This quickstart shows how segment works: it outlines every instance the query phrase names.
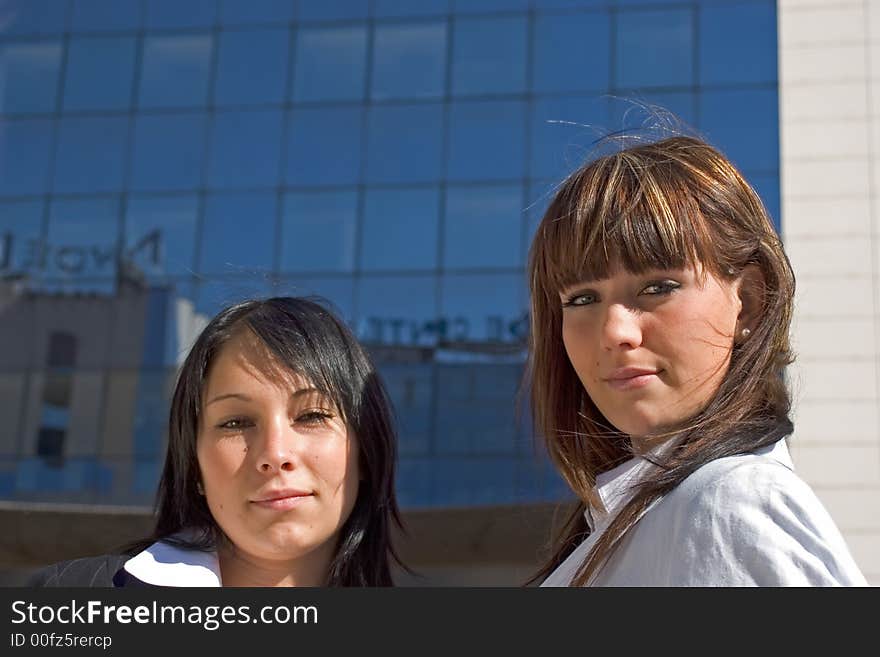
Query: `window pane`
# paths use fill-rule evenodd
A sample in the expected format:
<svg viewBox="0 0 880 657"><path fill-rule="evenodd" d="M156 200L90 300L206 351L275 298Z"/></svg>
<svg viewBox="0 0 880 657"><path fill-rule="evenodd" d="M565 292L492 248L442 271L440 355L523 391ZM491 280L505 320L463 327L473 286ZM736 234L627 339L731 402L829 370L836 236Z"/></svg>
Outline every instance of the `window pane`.
<svg viewBox="0 0 880 657"><path fill-rule="evenodd" d="M31 35L56 34L64 31L68 10L68 0L8 0L3 4L4 18L0 31L0 35Z"/></svg>
<svg viewBox="0 0 880 657"><path fill-rule="evenodd" d="M72 38L69 45L63 104L65 110L122 110L130 108L133 84L136 48L135 39L130 37L100 37L96 38Z"/></svg>
<svg viewBox="0 0 880 657"><path fill-rule="evenodd" d="M290 0L220 0L222 22L226 24L243 23L278 22L285 22L291 19L294 2Z"/></svg>
<svg viewBox="0 0 880 657"><path fill-rule="evenodd" d="M286 182L290 185L341 185L357 183L360 177L362 121L361 108L339 107L323 107L312 109L301 109L292 111L289 116Z"/></svg>
<svg viewBox="0 0 880 657"><path fill-rule="evenodd" d="M779 132L778 97L775 89L761 90L742 89L738 90L704 91L700 96L701 129L708 139L722 150L742 171L779 171Z"/></svg>
<svg viewBox="0 0 880 657"><path fill-rule="evenodd" d="M49 42L0 44L0 113L52 112L55 108L61 52L61 44L54 42Z"/></svg>
<svg viewBox="0 0 880 657"><path fill-rule="evenodd" d="M271 103L280 103L284 98L287 70L289 33L287 29L265 29L221 32L219 39L218 65L214 96L215 102L222 105L241 105Z"/></svg>
<svg viewBox="0 0 880 657"><path fill-rule="evenodd" d="M0 120L0 195L21 195L45 192L49 171L48 161L52 130L52 120Z"/></svg>
<svg viewBox="0 0 880 657"><path fill-rule="evenodd" d="M388 363L379 366L380 373L393 404L398 419L399 439L399 450L401 454L428 454L432 424L433 396L433 366L429 364L400 364Z"/></svg>
<svg viewBox="0 0 880 657"><path fill-rule="evenodd" d="M141 0L72 0L71 26L74 31L119 30L137 30L141 24Z"/></svg>
<svg viewBox="0 0 880 657"><path fill-rule="evenodd" d="M281 271L352 271L354 267L358 198L356 190L290 193L285 195L281 231Z"/></svg>
<svg viewBox="0 0 880 657"><path fill-rule="evenodd" d="M136 119L133 150L132 187L139 191L191 189L200 186L205 140L205 116L200 114L168 115L141 116Z"/></svg>
<svg viewBox="0 0 880 657"><path fill-rule="evenodd" d="M764 205L772 220L777 232L781 231L780 181L778 174L751 174L744 174L748 181L754 188L760 197Z"/></svg>
<svg viewBox="0 0 880 657"><path fill-rule="evenodd" d="M472 187L452 187L447 190L446 215L444 241L444 265L448 268L475 267L512 267L520 265L520 250L523 210L522 186L510 186Z"/></svg>
<svg viewBox="0 0 880 657"><path fill-rule="evenodd" d="M478 13L494 11L515 10L527 10L529 5L529 0L453 0L453 10L457 13Z"/></svg>
<svg viewBox="0 0 880 657"><path fill-rule="evenodd" d="M763 4L741 4L702 7L700 13L700 82L705 84L722 83L777 82L777 35L776 4L768 2Z"/></svg>
<svg viewBox="0 0 880 657"><path fill-rule="evenodd" d="M209 274L237 274L259 276L273 270L273 246L275 242L276 209L277 203L275 194L263 193L245 194L216 194L207 196L201 248L201 272Z"/></svg>
<svg viewBox="0 0 880 657"><path fill-rule="evenodd" d="M446 274L442 280L441 308L443 316L457 327L451 338L457 342L518 342L525 338L526 326L524 322L525 301L522 276L509 274Z"/></svg>
<svg viewBox="0 0 880 657"><path fill-rule="evenodd" d="M531 157L530 174L534 178L560 179L584 163L596 140L607 133L609 125L609 111L607 99L595 96L541 99L535 102L532 114L531 139Z"/></svg>
<svg viewBox="0 0 880 657"><path fill-rule="evenodd" d="M525 88L527 23L524 16L456 20L454 31L453 79L452 86L454 94L481 94L522 92Z"/></svg>
<svg viewBox="0 0 880 657"><path fill-rule="evenodd" d="M616 83L618 87L628 88L649 86L691 85L694 81L693 50L693 23L691 10L675 10L661 11L623 11L618 14L618 29L616 45Z"/></svg>
<svg viewBox="0 0 880 657"><path fill-rule="evenodd" d="M442 177L443 137L443 107L439 105L422 105L373 106L370 111L369 120L368 153L366 172L368 183L431 182Z"/></svg>
<svg viewBox="0 0 880 657"><path fill-rule="evenodd" d="M371 190L367 192L365 204L361 257L361 265L364 270L422 269L433 269L437 262L437 242L439 195L435 187L418 189Z"/></svg>
<svg viewBox="0 0 880 657"><path fill-rule="evenodd" d="M58 193L117 191L122 187L128 124L128 118L109 117L105 118L67 118L61 120L59 133L53 189Z"/></svg>
<svg viewBox="0 0 880 657"><path fill-rule="evenodd" d="M119 201L115 198L55 201L51 203L47 245L47 273L63 278L94 277L114 277L116 273L116 252L119 234Z"/></svg>
<svg viewBox="0 0 880 657"><path fill-rule="evenodd" d="M375 30L371 95L373 99L438 97L444 94L446 62L446 22L380 25Z"/></svg>
<svg viewBox="0 0 880 657"><path fill-rule="evenodd" d="M610 36L611 32L609 14L604 12L591 12L579 14L551 15L540 15L535 19L534 38L534 69L533 88L539 92L573 91L580 90L606 90L610 85Z"/></svg>
<svg viewBox="0 0 880 657"><path fill-rule="evenodd" d="M532 0L533 6L537 9L568 9L586 7L606 6L614 3L609 0Z"/></svg>
<svg viewBox="0 0 880 657"><path fill-rule="evenodd" d="M448 177L453 180L520 178L524 172L524 138L525 117L524 104L518 101L514 102L489 101L452 104L451 113Z"/></svg>
<svg viewBox="0 0 880 657"><path fill-rule="evenodd" d="M266 111L235 111L219 112L214 115L212 141L210 151L208 185L213 188L241 188L277 185L279 177L282 111Z"/></svg>
<svg viewBox="0 0 880 657"><path fill-rule="evenodd" d="M256 275L232 280L211 280L198 286L195 308L197 313L208 319L212 318L221 310L229 305L253 298L266 298L272 295L273 288L263 275Z"/></svg>
<svg viewBox="0 0 880 657"><path fill-rule="evenodd" d="M335 0L331 3L324 0L298 0L298 17L303 20L359 19L368 17L370 0Z"/></svg>
<svg viewBox="0 0 880 657"><path fill-rule="evenodd" d="M363 98L367 39L366 29L362 26L336 28L310 28L300 29L297 34L294 83L294 99L298 101L333 100L358 100Z"/></svg>
<svg viewBox="0 0 880 657"><path fill-rule="evenodd" d="M417 345L428 346L435 345L442 334L442 328L438 322L437 307L436 280L435 276L411 275L407 276L364 276L358 282L358 304L359 314L356 327L358 337L368 345Z"/></svg>
<svg viewBox="0 0 880 657"><path fill-rule="evenodd" d="M177 0L146 0L145 8L146 26L150 29L181 28L201 28L213 26L217 15L217 0L188 0L184 2Z"/></svg>
<svg viewBox="0 0 880 657"><path fill-rule="evenodd" d="M374 0L374 14L378 17L399 17L406 16L446 14L449 10L450 0L421 0L418 2L412 2L412 0Z"/></svg>
<svg viewBox="0 0 880 657"><path fill-rule="evenodd" d="M207 98L208 83L211 58L212 38L208 35L182 35L145 37L139 97L140 106L153 108L197 106L204 105Z"/></svg>
<svg viewBox="0 0 880 657"><path fill-rule="evenodd" d="M39 268L39 245L42 235L43 201L0 202L0 274L16 273Z"/></svg>
<svg viewBox="0 0 880 657"><path fill-rule="evenodd" d="M195 234L198 211L198 198L190 195L178 196L164 197L130 197L127 206L124 257L152 280L162 280L168 276L189 275L194 271Z"/></svg>

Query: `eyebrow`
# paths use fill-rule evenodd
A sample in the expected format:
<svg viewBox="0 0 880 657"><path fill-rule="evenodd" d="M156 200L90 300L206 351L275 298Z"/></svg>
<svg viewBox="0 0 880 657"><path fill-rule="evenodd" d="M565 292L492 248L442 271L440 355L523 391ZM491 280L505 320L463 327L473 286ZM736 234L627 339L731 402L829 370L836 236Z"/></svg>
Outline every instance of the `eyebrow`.
<svg viewBox="0 0 880 657"><path fill-rule="evenodd" d="M227 393L216 396L207 402L206 402L205 406L230 398L237 399L247 402L253 401L251 397L242 393ZM320 393L319 389L312 387L307 388L300 388L291 395L292 400L308 394Z"/></svg>

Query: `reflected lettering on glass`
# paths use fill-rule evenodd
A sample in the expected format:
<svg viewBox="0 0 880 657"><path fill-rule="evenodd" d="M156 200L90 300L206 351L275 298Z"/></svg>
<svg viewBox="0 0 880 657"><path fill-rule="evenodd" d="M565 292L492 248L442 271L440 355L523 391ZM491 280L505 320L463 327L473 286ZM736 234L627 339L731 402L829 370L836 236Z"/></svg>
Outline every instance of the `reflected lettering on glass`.
<svg viewBox="0 0 880 657"><path fill-rule="evenodd" d="M422 320L409 318L368 316L358 321L355 327L359 339L371 344L409 346L433 346L456 343L524 343L528 333L528 314L523 312L520 316L508 317L497 315L489 315L483 318L466 317L458 315L450 317L441 317L431 320Z"/></svg>
<svg viewBox="0 0 880 657"><path fill-rule="evenodd" d="M16 240L16 236L11 231L0 235L0 271L11 273L16 253L16 247L21 249L21 264L17 273L24 273L28 271L44 271L50 266L63 274L72 275L90 274L97 275L107 272L109 267L114 264L124 264L129 265L139 258L146 264L156 267L161 265L161 230L156 229L143 236L139 241L125 250L119 245L94 244L90 245L52 245L41 239Z"/></svg>

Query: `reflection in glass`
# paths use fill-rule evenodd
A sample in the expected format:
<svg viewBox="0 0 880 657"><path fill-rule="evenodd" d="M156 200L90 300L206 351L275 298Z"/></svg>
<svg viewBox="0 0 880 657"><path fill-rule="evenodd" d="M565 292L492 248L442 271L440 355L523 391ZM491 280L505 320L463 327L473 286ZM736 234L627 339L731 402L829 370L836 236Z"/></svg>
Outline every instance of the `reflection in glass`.
<svg viewBox="0 0 880 657"><path fill-rule="evenodd" d="M531 121L531 154L530 173L533 178L561 179L583 163L594 146L595 141L610 131L608 99L591 95L541 99L534 102Z"/></svg>
<svg viewBox="0 0 880 657"><path fill-rule="evenodd" d="M298 0L298 18L304 20L362 19L368 17L370 0L335 0L331 3L324 0Z"/></svg>
<svg viewBox="0 0 880 657"><path fill-rule="evenodd" d="M436 506L457 506L494 505L508 503L516 497L516 476L518 461L513 457L488 457L476 459L468 456L440 458L436 457L432 460L433 478L433 493L432 504Z"/></svg>
<svg viewBox="0 0 880 657"><path fill-rule="evenodd" d="M0 120L0 195L15 195L38 194L45 192L49 173L49 153L53 124L51 120Z"/></svg>
<svg viewBox="0 0 880 657"><path fill-rule="evenodd" d="M367 33L364 26L302 28L297 32L293 97L297 101L344 100L361 100L364 95L364 82L366 63Z"/></svg>
<svg viewBox="0 0 880 657"><path fill-rule="evenodd" d="M61 53L61 45L56 40L46 42L11 42L0 44L0 112L7 113L50 112L55 109Z"/></svg>
<svg viewBox="0 0 880 657"><path fill-rule="evenodd" d="M283 100L287 73L289 30L273 28L256 30L224 31L220 33L218 44L218 58L214 97L215 103L222 105L246 105L270 103L279 103Z"/></svg>
<svg viewBox="0 0 880 657"><path fill-rule="evenodd" d="M64 110L123 110L130 107L133 83L136 48L135 38L130 37L87 37L70 39L68 50L63 101Z"/></svg>
<svg viewBox="0 0 880 657"><path fill-rule="evenodd" d="M777 79L777 26L775 1L758 4L736 3L738 4L700 7L700 84L775 83ZM748 46L743 48L743 37L748 34Z"/></svg>
<svg viewBox="0 0 880 657"><path fill-rule="evenodd" d="M376 26L375 32L371 98L375 99L440 97L444 94L446 62L446 26L445 22L390 24Z"/></svg>
<svg viewBox="0 0 880 657"><path fill-rule="evenodd" d="M437 263L437 241L439 206L439 193L435 187L411 189L376 189L368 190L365 201L364 222L361 246L361 267L365 270L423 269L433 269Z"/></svg>
<svg viewBox="0 0 880 657"><path fill-rule="evenodd" d="M450 4L450 0L421 0L418 2L412 2L412 0L374 0L374 15L378 17L397 17L423 15L444 15L448 13Z"/></svg>
<svg viewBox="0 0 880 657"><path fill-rule="evenodd" d="M589 13L554 15L538 15L535 20L533 47L534 51L533 88L539 92L576 91L583 90L607 90L610 85L610 37L611 31L609 14L605 12L587 12Z"/></svg>
<svg viewBox="0 0 880 657"><path fill-rule="evenodd" d="M526 339L527 323L525 316L524 281L521 274L447 274L442 277L441 309L444 316L449 318L457 327L451 339L457 342L487 342L518 343Z"/></svg>
<svg viewBox="0 0 880 657"><path fill-rule="evenodd" d="M161 280L169 276L193 274L194 268L195 237L198 209L198 198L193 195L176 195L161 197L129 197L125 222L125 235L124 258L149 278Z"/></svg>
<svg viewBox="0 0 880 657"><path fill-rule="evenodd" d="M141 107L163 108L200 106L206 104L211 58L212 39L210 35L174 35L172 36L151 36L144 39L142 67L139 92L139 103Z"/></svg>
<svg viewBox="0 0 880 657"><path fill-rule="evenodd" d="M369 345L393 345L406 347L435 345L440 339L445 339L448 328L438 315L436 277L429 275L409 275L405 276L362 276L358 281L357 293L358 313L356 320L356 331L359 338Z"/></svg>
<svg viewBox="0 0 880 657"><path fill-rule="evenodd" d="M115 197L105 198L56 200L51 203L47 240L43 253L48 273L59 278L102 277L112 278L116 276L119 214L119 200Z"/></svg>
<svg viewBox="0 0 880 657"><path fill-rule="evenodd" d="M138 191L185 190L200 186L204 154L205 132L205 117L201 114L182 114L178 115L140 115L136 120L134 135L132 173L132 188Z"/></svg>
<svg viewBox="0 0 880 657"><path fill-rule="evenodd" d="M463 102L453 104L450 113L450 135L448 177L453 180L493 180L519 178L524 174L524 147L525 107L522 101L484 101L480 102Z"/></svg>
<svg viewBox="0 0 880 657"><path fill-rule="evenodd" d="M432 405L434 389L433 380L433 366L429 363L396 363L390 362L378 364L380 375L391 398L398 422L399 450L400 455L424 455L428 453L432 427ZM460 423L463 416L459 415L455 420Z"/></svg>
<svg viewBox="0 0 880 657"><path fill-rule="evenodd" d="M618 15L618 28L616 44L616 86L625 88L682 85L691 85L694 81L693 47L694 43L692 10L688 9L670 9L662 11L621 11Z"/></svg>
<svg viewBox="0 0 880 657"><path fill-rule="evenodd" d="M71 0L71 26L74 31L119 30L134 30L139 28L141 24L141 0Z"/></svg>
<svg viewBox="0 0 880 657"><path fill-rule="evenodd" d="M760 172L774 172L779 170L779 129L778 96L776 88L760 89L704 90L700 97L701 130L712 143L717 146L743 171ZM729 118L736 117L736 121Z"/></svg>
<svg viewBox="0 0 880 657"><path fill-rule="evenodd" d="M512 267L521 265L520 248L523 214L522 188L518 185L507 186L451 187L447 189L443 252L445 268L486 267Z"/></svg>
<svg viewBox="0 0 880 657"><path fill-rule="evenodd" d="M58 0L6 0L0 10L0 20L2 20L2 35L36 35L55 34L65 31L68 6L66 2L58 2Z"/></svg>
<svg viewBox="0 0 880 657"><path fill-rule="evenodd" d="M253 298L266 298L274 294L274 288L269 280L261 275L254 275L243 278L208 280L198 286L196 298L195 310L198 316L209 320L221 310L229 305Z"/></svg>
<svg viewBox="0 0 880 657"><path fill-rule="evenodd" d="M0 202L0 275L21 272L37 267L37 261L34 257L39 250L39 244L42 233L43 201L30 201Z"/></svg>
<svg viewBox="0 0 880 657"><path fill-rule="evenodd" d="M214 194L207 197L204 222L201 239L200 272L208 274L233 274L259 277L271 272L273 268L273 246L275 238L276 210L277 203L275 193L243 193L239 194Z"/></svg>
<svg viewBox="0 0 880 657"><path fill-rule="evenodd" d="M240 188L274 186L278 183L281 151L281 129L282 115L280 110L261 111L223 111L214 114L208 171L208 186L214 188Z"/></svg>
<svg viewBox="0 0 880 657"><path fill-rule="evenodd" d="M221 11L221 21L225 24L274 22L285 22L291 19L294 3L289 0L219 0Z"/></svg>
<svg viewBox="0 0 880 657"><path fill-rule="evenodd" d="M369 110L368 157L366 171L368 183L380 183L433 182L442 176L443 139L443 106L439 104L420 104L416 105L402 105L374 106Z"/></svg>
<svg viewBox="0 0 880 657"><path fill-rule="evenodd" d="M352 271L354 267L358 196L356 190L344 190L290 193L285 195L281 229L281 270L286 272L297 271Z"/></svg>
<svg viewBox="0 0 880 657"><path fill-rule="evenodd" d="M452 0L453 8L454 12L463 14L468 13L478 13L496 11L504 11L519 10L523 11L529 8L529 0Z"/></svg>
<svg viewBox="0 0 880 657"><path fill-rule="evenodd" d="M129 117L102 117L98 118L64 118L59 123L59 133L54 175L53 190L58 193L92 193L118 190L122 187Z"/></svg>
<svg viewBox="0 0 880 657"><path fill-rule="evenodd" d="M362 120L360 108L344 107L322 107L293 110L289 115L286 183L290 185L343 185L357 183L360 177Z"/></svg>
<svg viewBox="0 0 880 657"><path fill-rule="evenodd" d="M213 26L217 15L217 0L188 0L184 2L177 0L145 0L145 20L147 29L184 28L209 28Z"/></svg>
<svg viewBox="0 0 880 657"><path fill-rule="evenodd" d="M454 44L452 86L455 95L475 94L508 93L521 92L525 89L527 20L524 16L456 20L452 39Z"/></svg>

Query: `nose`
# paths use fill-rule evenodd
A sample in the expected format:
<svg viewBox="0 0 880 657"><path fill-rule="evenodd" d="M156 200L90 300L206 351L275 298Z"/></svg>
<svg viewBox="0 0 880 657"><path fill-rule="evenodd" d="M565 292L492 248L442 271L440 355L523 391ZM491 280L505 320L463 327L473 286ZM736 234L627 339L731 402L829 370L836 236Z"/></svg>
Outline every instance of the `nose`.
<svg viewBox="0 0 880 657"><path fill-rule="evenodd" d="M604 349L609 350L620 348L637 348L642 342L642 331L638 311L621 304L609 304L603 320L601 335L601 344Z"/></svg>
<svg viewBox="0 0 880 657"><path fill-rule="evenodd" d="M269 474L294 470L296 461L295 444L295 435L286 418L279 418L268 423L263 431L256 456L256 462L257 468L260 472Z"/></svg>

